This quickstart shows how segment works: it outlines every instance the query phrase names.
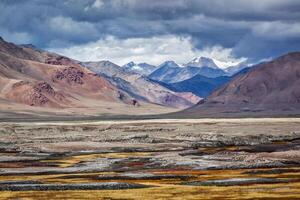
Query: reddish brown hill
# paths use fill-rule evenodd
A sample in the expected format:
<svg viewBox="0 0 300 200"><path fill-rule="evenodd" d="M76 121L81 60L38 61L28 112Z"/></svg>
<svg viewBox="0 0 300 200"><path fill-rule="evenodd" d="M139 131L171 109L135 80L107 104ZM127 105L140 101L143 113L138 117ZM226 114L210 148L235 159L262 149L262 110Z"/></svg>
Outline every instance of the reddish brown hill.
<svg viewBox="0 0 300 200"><path fill-rule="evenodd" d="M119 90L108 81L83 67L75 61L66 57L22 46L15 45L7 42L0 38L0 97L15 102L32 106L49 107L70 107L74 106L85 107L89 107L89 104L85 102L86 100L90 102L95 101L105 101L111 103L119 103L132 104L132 98L124 92Z"/></svg>
<svg viewBox="0 0 300 200"><path fill-rule="evenodd" d="M278 114L286 113L295 114L300 114L300 55L299 51L294 53L289 53L270 62L264 63L256 66L246 74L242 74L236 77L227 84L215 92L206 99L199 103L198 105L184 111L181 114L193 116L202 116L207 114L218 115L221 113L226 113L229 115L232 113Z"/></svg>
<svg viewBox="0 0 300 200"><path fill-rule="evenodd" d="M16 102L26 104L32 106L36 106L57 107L62 107L66 105L71 103L62 93L58 92L55 91L48 83L44 82L34 82L20 81L18 82L13 84L11 90L6 94L5 95L7 98Z"/></svg>
<svg viewBox="0 0 300 200"><path fill-rule="evenodd" d="M104 100L115 101L121 101L120 92L124 96L123 100L129 99L128 95L120 91L106 80L87 70L83 68L77 67L61 67L53 71L51 76L51 80L53 84L60 88L66 88L74 93L79 95L83 95L89 97L99 98Z"/></svg>

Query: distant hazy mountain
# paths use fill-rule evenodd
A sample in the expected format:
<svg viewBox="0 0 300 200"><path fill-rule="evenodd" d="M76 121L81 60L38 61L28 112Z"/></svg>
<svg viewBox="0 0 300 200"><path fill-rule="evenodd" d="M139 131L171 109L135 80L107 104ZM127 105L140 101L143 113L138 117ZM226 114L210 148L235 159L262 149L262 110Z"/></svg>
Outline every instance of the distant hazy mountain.
<svg viewBox="0 0 300 200"><path fill-rule="evenodd" d="M172 107L181 108L185 108L191 106L196 103L195 99L200 100L200 98L192 94L188 95L183 95L179 93L173 91L150 79L145 76L139 74L134 72L127 72L124 68L117 65L111 62L107 61L101 61L99 62L87 62L83 63L87 68L96 73L102 76L106 76L109 81L117 87L125 91L132 96L140 100L148 101L148 102L167 106Z"/></svg>
<svg viewBox="0 0 300 200"><path fill-rule="evenodd" d="M219 69L219 68L214 62L212 59L204 57L197 57L195 58L191 61L188 63L184 65L186 66L190 66L202 68L202 67L206 67L215 69Z"/></svg>
<svg viewBox="0 0 300 200"><path fill-rule="evenodd" d="M178 64L173 61L167 61L158 66L158 69L153 72L148 77L154 80L162 82L167 83L177 82L179 80L175 77L178 77L182 71L183 70Z"/></svg>
<svg viewBox="0 0 300 200"><path fill-rule="evenodd" d="M165 62L159 66L157 70L156 70L148 76L150 78L154 80L166 83L174 83L186 80L191 78L197 75L200 75L213 78L226 75L226 73L215 64L212 59L202 57L198 58L195 58L190 62L181 67L173 61L169 61Z"/></svg>
<svg viewBox="0 0 300 200"><path fill-rule="evenodd" d="M178 92L191 92L196 95L204 98L211 94L213 91L229 81L231 77L225 76L224 76L213 78L209 78L201 75L197 75L189 79L179 82L168 84L165 86L172 90Z"/></svg>
<svg viewBox="0 0 300 200"><path fill-rule="evenodd" d="M109 61L108 61L104 60L106 61L90 62L82 62L81 64L83 65L95 73L100 74L104 74L111 77L116 76L126 75L127 73L126 71L119 66Z"/></svg>
<svg viewBox="0 0 300 200"><path fill-rule="evenodd" d="M299 114L300 108L300 52L295 52L284 55L272 61L263 63L250 68L246 68L234 76L232 80L211 94L208 98L204 100L196 106L185 111L182 114L193 116L203 116L204 114L235 113L242 113L246 112L254 115L289 114Z"/></svg>
<svg viewBox="0 0 300 200"><path fill-rule="evenodd" d="M239 64L234 66L231 66L223 70L226 72L226 75L231 76L239 72L244 69L249 67L249 65L247 63L243 62Z"/></svg>
<svg viewBox="0 0 300 200"><path fill-rule="evenodd" d="M183 66L190 67L197 67L198 69L198 70L197 74L208 77L210 77L212 78L226 75L226 73L216 65L212 59L204 57L200 57L198 58L194 58L193 60Z"/></svg>
<svg viewBox="0 0 300 200"><path fill-rule="evenodd" d="M139 73L137 74L144 75L148 75L153 72L156 68L157 67L146 63L141 63L137 64L133 62L130 62L121 67L125 70L125 71Z"/></svg>

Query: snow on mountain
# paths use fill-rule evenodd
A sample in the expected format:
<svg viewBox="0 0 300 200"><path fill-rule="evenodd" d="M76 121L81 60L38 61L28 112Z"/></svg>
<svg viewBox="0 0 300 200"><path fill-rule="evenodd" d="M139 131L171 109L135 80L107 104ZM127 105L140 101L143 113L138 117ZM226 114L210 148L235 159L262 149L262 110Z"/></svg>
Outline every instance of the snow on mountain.
<svg viewBox="0 0 300 200"><path fill-rule="evenodd" d="M102 61L98 62L88 62L82 63L87 68L110 81L114 85L121 90L129 94L136 99L141 102L148 102L165 106L177 108L185 108L191 106L196 103L194 100L199 98L195 95L189 94L184 94L175 92L166 88L159 83L150 79L146 76L142 76L139 74L131 71L129 72L124 69L124 67L121 67L109 61ZM133 63L129 63L129 69L135 68L136 65Z"/></svg>
<svg viewBox="0 0 300 200"><path fill-rule="evenodd" d="M235 74L248 67L250 67L247 63L244 62L240 63L236 65L230 66L223 70L225 71L227 75L231 76Z"/></svg>
<svg viewBox="0 0 300 200"><path fill-rule="evenodd" d="M220 75L222 76L224 75L231 76L237 73L245 68L249 66L246 61L240 62L226 61L221 61L217 59L204 57L197 57L188 63L184 65L188 67L193 67L206 68L206 72L203 72L202 75L209 77L216 77ZM221 69L224 73L222 75Z"/></svg>
<svg viewBox="0 0 300 200"><path fill-rule="evenodd" d="M125 71L137 73L141 75L148 75L153 72L156 68L157 67L146 63L141 63L137 64L133 62L130 62L122 66Z"/></svg>
<svg viewBox="0 0 300 200"><path fill-rule="evenodd" d="M191 61L189 63L185 64L185 66L198 67L203 68L201 67L206 67L216 69L220 68L215 64L215 63L213 59L205 57L197 57L195 58Z"/></svg>
<svg viewBox="0 0 300 200"><path fill-rule="evenodd" d="M219 112L228 115L230 112L234 116L242 115L251 113L251 116L274 116L285 113L287 115L296 115L300 110L300 75L300 52L292 52L277 58L269 62L265 62L254 66L249 70L235 77L225 85L216 90L210 95L204 101L193 107L184 111L183 110L184 116L201 117L210 114L217 117Z"/></svg>
<svg viewBox="0 0 300 200"><path fill-rule="evenodd" d="M181 72L182 68L178 64L173 61L167 61L158 66L158 69L153 72L149 75L149 79L150 78L154 80L167 83L172 82L173 82L174 77L175 77Z"/></svg>

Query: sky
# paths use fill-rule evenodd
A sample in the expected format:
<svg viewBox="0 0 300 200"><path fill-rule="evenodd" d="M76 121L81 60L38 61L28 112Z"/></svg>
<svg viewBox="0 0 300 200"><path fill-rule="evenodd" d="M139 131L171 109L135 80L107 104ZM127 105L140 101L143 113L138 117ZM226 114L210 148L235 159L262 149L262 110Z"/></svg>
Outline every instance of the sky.
<svg viewBox="0 0 300 200"><path fill-rule="evenodd" d="M261 0L257 1L241 0L131 0L0 0L0 34L5 40L19 44L26 44L30 43L38 47L59 53L81 61L90 61L109 60L121 65L131 61L137 62L147 62L151 64L158 65L167 60L173 60L181 64L186 63L195 57L204 56L216 59L221 63L223 67L241 62L254 63L279 56L288 52L300 50L300 0Z"/></svg>

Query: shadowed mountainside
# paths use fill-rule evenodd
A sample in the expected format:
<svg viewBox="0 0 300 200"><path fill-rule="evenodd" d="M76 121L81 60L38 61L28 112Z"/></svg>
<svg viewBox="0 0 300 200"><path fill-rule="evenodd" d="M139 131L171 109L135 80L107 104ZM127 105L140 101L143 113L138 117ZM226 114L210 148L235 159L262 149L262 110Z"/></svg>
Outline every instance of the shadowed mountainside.
<svg viewBox="0 0 300 200"><path fill-rule="evenodd" d="M209 114L217 116L221 113L229 115L236 113L252 114L256 115L269 114L277 114L277 115L286 113L291 114L299 114L300 108L300 52L293 52L280 57L270 62L263 63L246 70L246 71L237 75L228 83L214 92L206 99L201 101L195 106L184 111L177 113L178 115L191 116L197 117Z"/></svg>
<svg viewBox="0 0 300 200"><path fill-rule="evenodd" d="M101 61L99 62L86 62L82 64L87 67L87 68L101 76L107 76L111 83L130 94L136 98L140 100L144 100L149 102L166 106L174 107L179 108L186 108L191 106L199 102L200 98L195 95L191 93L184 92L184 94L175 92L148 78L147 77L134 72L129 72L125 69L111 62L107 61Z"/></svg>
<svg viewBox="0 0 300 200"><path fill-rule="evenodd" d="M149 75L149 79L150 78L157 81L167 83L167 84L172 83L180 82L191 78L197 75L213 78L221 76L225 76L226 74L224 71L216 66L211 59L206 58L197 58L192 61L181 67L173 61L167 61L162 64L153 72ZM207 62L203 62L203 59L206 61Z"/></svg>
<svg viewBox="0 0 300 200"><path fill-rule="evenodd" d="M222 76L214 78L209 78L204 76L198 75L186 80L174 83L166 84L164 85L168 88L174 91L179 92L190 92L198 96L206 98L209 94L211 94L214 90L228 82L231 78L226 76Z"/></svg>

